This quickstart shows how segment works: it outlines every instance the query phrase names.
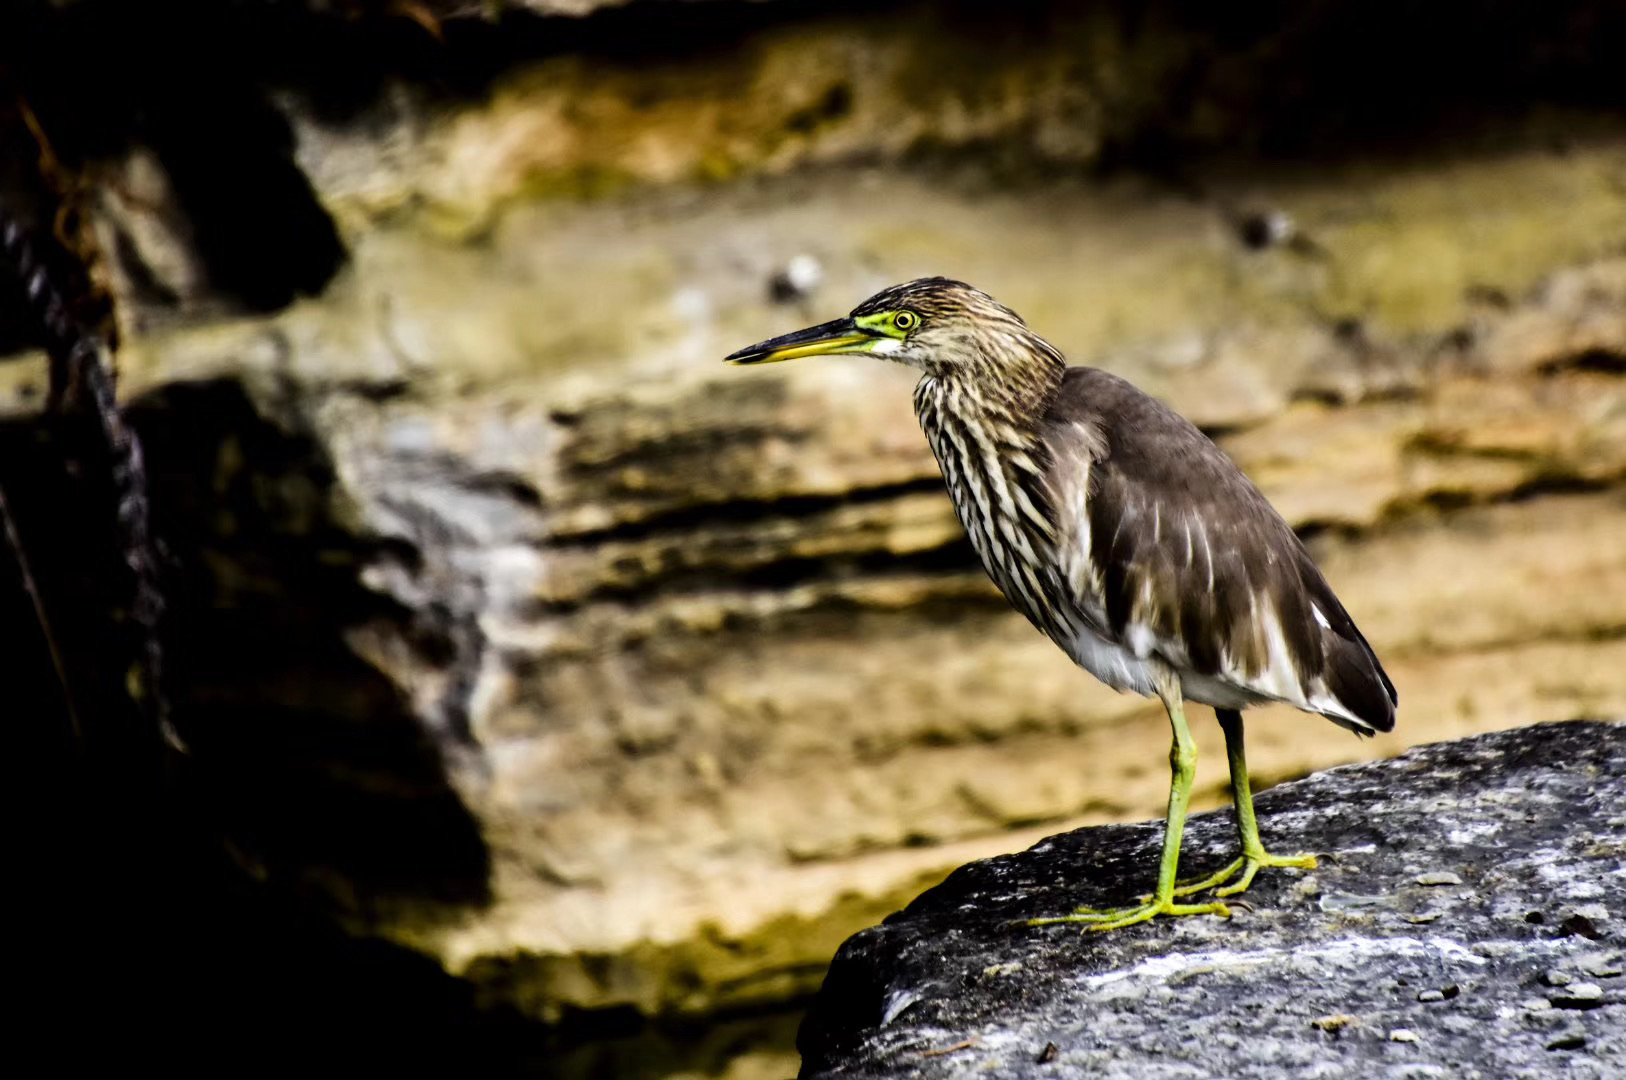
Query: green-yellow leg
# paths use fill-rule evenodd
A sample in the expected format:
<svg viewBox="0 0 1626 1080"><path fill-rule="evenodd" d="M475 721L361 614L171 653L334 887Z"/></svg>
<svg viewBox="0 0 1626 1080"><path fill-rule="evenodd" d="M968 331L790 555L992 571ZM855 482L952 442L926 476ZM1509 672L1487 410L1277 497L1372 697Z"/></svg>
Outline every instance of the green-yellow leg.
<svg viewBox="0 0 1626 1080"><path fill-rule="evenodd" d="M1266 852L1260 839L1245 759L1242 717L1236 710L1216 709L1216 714L1225 737L1242 854L1228 866L1200 881L1183 885L1174 891L1176 896L1187 895L1220 885L1240 872L1243 876L1234 884L1215 891L1217 896L1236 895L1249 889L1258 871L1264 867L1316 868L1318 860L1311 854L1279 856Z"/></svg>
<svg viewBox="0 0 1626 1080"><path fill-rule="evenodd" d="M1229 910L1224 903L1178 904L1174 902L1178 858L1195 772L1196 748L1186 723L1178 680L1172 674L1160 681L1158 692L1167 710L1173 731L1173 737L1170 755L1171 783L1163 846L1156 893L1141 904L1120 909L1098 910L1083 908L1064 916L1028 920L1030 927L1063 923L1083 923L1087 929L1105 931L1133 925L1160 915L1172 916L1206 914L1229 916Z"/></svg>

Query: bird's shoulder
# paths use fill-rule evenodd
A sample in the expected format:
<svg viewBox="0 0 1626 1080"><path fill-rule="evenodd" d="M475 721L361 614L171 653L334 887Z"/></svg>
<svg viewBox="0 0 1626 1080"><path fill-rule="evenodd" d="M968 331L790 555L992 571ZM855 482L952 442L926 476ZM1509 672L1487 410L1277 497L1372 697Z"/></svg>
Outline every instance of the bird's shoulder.
<svg viewBox="0 0 1626 1080"><path fill-rule="evenodd" d="M1097 485L1112 477L1147 497L1196 505L1211 504L1216 498L1253 504L1264 501L1235 462L1190 420L1123 377L1094 367L1069 367L1045 417L1048 440L1059 450L1058 459L1087 452Z"/></svg>

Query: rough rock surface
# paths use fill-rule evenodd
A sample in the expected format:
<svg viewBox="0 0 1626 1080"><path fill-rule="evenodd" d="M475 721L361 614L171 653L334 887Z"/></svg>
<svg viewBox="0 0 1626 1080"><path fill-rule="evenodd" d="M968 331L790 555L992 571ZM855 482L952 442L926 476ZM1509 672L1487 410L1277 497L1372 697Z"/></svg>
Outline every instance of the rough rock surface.
<svg viewBox="0 0 1626 1080"><path fill-rule="evenodd" d="M1267 846L1322 855L1316 871L1265 871L1229 921L1209 917L1163 920L1097 937L1069 927L1029 929L1013 921L1122 902L1144 888L1156 866L1156 825L1093 827L1050 838L1025 852L968 865L897 914L844 944L799 1037L804 1080L840 1077L1435 1077L1472 1078L1626 1075L1626 724L1577 721L1530 727L1417 748L1389 761L1336 768L1274 788L1257 803ZM1229 814L1213 812L1192 820L1184 864L1188 873L1221 862L1234 838Z"/></svg>

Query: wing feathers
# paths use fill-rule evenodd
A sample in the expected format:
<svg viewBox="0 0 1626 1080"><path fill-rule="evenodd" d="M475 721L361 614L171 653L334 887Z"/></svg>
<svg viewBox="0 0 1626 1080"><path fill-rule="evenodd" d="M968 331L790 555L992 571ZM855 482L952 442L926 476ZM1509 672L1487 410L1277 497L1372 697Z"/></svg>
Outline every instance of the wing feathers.
<svg viewBox="0 0 1626 1080"><path fill-rule="evenodd" d="M1103 595L1094 599L1115 641L1139 653L1148 648L1176 667L1258 697L1284 700L1357 730L1388 731L1394 727L1395 688L1296 535L1232 461L1192 424L1121 379L1093 369L1073 368L1050 415L1057 436L1082 424L1096 427L1102 445L1089 471L1088 521L1073 534L1090 545L1089 556Z"/></svg>

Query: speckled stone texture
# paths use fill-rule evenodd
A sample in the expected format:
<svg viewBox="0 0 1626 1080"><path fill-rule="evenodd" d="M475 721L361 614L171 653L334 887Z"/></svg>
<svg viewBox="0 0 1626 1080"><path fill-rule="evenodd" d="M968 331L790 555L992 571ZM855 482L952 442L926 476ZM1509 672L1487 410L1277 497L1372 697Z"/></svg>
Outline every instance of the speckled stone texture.
<svg viewBox="0 0 1626 1080"><path fill-rule="evenodd" d="M1266 844L1281 852L1308 848L1324 856L1317 871L1265 871L1229 921L1207 916L1159 921L1099 936L1065 926L1030 930L1016 921L1073 907L1124 903L1151 884L1161 824L1091 828L1056 836L1024 852L967 865L906 909L845 943L799 1036L803 1077L1431 1077L1626 1077L1626 934L1626 724L1574 720L1424 746L1392 760L1332 769L1263 793L1257 803ZM1228 811L1192 820L1182 869L1188 874L1221 864L1235 839Z"/></svg>

